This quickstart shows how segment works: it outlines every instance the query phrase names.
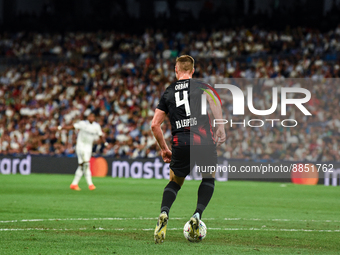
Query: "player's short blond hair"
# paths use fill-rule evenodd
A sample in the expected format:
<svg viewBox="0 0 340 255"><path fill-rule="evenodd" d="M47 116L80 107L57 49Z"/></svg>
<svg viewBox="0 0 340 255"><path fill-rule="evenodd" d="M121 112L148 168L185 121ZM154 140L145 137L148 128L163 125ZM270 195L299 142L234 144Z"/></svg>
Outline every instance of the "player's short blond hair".
<svg viewBox="0 0 340 255"><path fill-rule="evenodd" d="M176 64L178 67L178 71L185 72L192 72L194 67L194 60L191 56L187 55L183 55L181 56L176 58Z"/></svg>

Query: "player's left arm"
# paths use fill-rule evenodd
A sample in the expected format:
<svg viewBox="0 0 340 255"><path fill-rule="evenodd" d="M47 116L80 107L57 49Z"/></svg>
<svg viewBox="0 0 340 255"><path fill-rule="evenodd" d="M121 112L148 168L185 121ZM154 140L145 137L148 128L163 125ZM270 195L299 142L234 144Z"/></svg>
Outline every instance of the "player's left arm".
<svg viewBox="0 0 340 255"><path fill-rule="evenodd" d="M165 163L170 163L171 159L172 152L169 149L165 141L162 130L161 129L161 125L165 119L166 115L167 114L163 111L159 109L156 109L155 112L152 122L151 127L153 134L159 145L161 149L161 154L163 159Z"/></svg>
<svg viewBox="0 0 340 255"><path fill-rule="evenodd" d="M103 143L105 147L109 144L108 143L105 138L104 133L103 133L101 128L98 124L98 133L101 143Z"/></svg>
<svg viewBox="0 0 340 255"><path fill-rule="evenodd" d="M214 99L209 95L205 92L207 100L209 104L211 110L215 119L223 119L222 111L222 107L219 101L211 90L209 89L210 94L213 95ZM216 129L214 137L216 142L218 146L226 141L226 137L224 125L222 124L217 124L217 129Z"/></svg>
<svg viewBox="0 0 340 255"><path fill-rule="evenodd" d="M107 142L104 136L104 135L100 136L99 136L101 140L101 143L105 143L104 144L106 147L108 143Z"/></svg>

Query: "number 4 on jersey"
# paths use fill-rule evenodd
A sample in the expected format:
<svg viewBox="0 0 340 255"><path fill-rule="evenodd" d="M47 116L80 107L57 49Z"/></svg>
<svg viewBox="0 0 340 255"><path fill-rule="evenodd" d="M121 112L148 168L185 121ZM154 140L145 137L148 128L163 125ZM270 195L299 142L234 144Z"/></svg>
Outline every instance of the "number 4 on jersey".
<svg viewBox="0 0 340 255"><path fill-rule="evenodd" d="M183 94L183 98L181 101L180 96L180 92L176 92L175 95L176 107L178 107L182 105L184 105L186 113L186 116L190 116L191 115L189 103L188 98L188 91L185 91L184 89Z"/></svg>

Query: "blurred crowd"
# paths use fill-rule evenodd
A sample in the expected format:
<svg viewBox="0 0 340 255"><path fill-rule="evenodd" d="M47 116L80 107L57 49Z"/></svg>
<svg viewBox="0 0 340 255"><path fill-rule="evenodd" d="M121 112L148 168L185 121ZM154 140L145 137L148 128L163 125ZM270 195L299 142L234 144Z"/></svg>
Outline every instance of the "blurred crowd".
<svg viewBox="0 0 340 255"><path fill-rule="evenodd" d="M291 110L285 119L295 119L299 122L296 128L284 128L277 122L273 128L267 123L263 128L255 128L227 125L227 142L218 149L218 155L227 158L265 160L318 160L327 161L340 160L339 136L340 126L339 100L340 90L336 83L340 74L340 60L337 53L340 49L340 26L325 33L315 30L300 28L281 32L261 30L256 27L245 29L176 33L148 30L142 35L134 35L111 32L50 34L27 33L0 34L0 55L4 58L19 60L19 64L7 67L0 74L0 154L12 154L75 155L76 132L72 131L51 132L48 127L70 124L83 119L92 111L96 113L109 145L106 149L101 143L94 146L94 153L118 158L157 157L160 152L150 129L150 123L159 100L166 87L175 80L174 66L176 57L183 54L191 54L196 60L194 77L203 79L210 84L226 83L238 85L245 92L248 85L254 85L254 108L268 110L271 106L271 90L273 86L305 87L311 91L312 97L306 108L314 115L305 117L300 110ZM225 118L241 122L244 118L232 116L232 99L230 93L221 93ZM165 121L162 127L167 143L171 146L171 133L169 121ZM260 118L246 111L247 120ZM267 118L283 119L277 112ZM50 56L55 58L41 61Z"/></svg>
<svg viewBox="0 0 340 255"><path fill-rule="evenodd" d="M215 30L208 32L204 29L200 32L169 32L165 30L159 30L147 29L143 35L114 32L105 32L87 33L81 32L58 34L45 34L29 32L7 33L0 34L0 56L14 57L24 60L34 57L55 56L70 58L95 58L100 61L108 59L125 60L129 58L143 60L149 57L166 60L174 58L184 51L195 58L224 58L242 56L247 56L249 62L251 57L259 57L271 55L279 55L290 59L311 61L318 56L324 56L326 60L336 60L336 54L340 49L340 25L333 30L323 33L316 29L309 29L300 27L283 31L264 30L257 27L247 28L241 27L233 29ZM323 64L318 62L317 65Z"/></svg>

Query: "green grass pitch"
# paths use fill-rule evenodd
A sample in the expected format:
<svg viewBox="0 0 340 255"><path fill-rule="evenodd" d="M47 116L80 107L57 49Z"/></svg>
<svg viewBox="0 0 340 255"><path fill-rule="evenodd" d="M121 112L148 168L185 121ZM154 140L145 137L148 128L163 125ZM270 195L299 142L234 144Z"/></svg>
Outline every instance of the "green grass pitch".
<svg viewBox="0 0 340 255"><path fill-rule="evenodd" d="M16 175L0 175L0 254L340 254L340 218L339 187L311 186L303 186L286 183L276 183L241 181L216 182L214 195L202 218L208 227L207 238L200 243L190 243L183 237L182 228L195 209L199 181L187 181L181 189L171 210L166 239L163 244L155 245L153 239L153 231L159 211L162 193L167 180L94 178L94 182L97 187L96 191L89 191L83 179L80 184L81 191L69 190L69 184L74 176L66 175L33 174L28 176Z"/></svg>

